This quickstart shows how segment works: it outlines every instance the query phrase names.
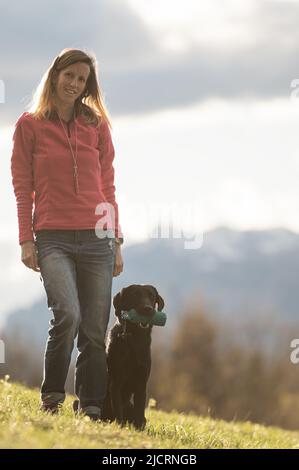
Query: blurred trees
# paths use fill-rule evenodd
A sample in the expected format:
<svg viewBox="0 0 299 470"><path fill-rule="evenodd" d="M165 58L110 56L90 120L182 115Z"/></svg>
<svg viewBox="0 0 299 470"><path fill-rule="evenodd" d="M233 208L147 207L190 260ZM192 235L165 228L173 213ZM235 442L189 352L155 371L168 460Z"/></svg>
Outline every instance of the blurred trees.
<svg viewBox="0 0 299 470"><path fill-rule="evenodd" d="M246 337L246 327L249 339L253 331L250 325L243 326L239 336L235 329L215 322L206 314L199 309L194 308L185 312L169 345L155 347L153 351L153 365L148 392L148 396L154 398L159 408L169 411L174 410L210 416L227 420L248 420L269 425L276 425L288 428L299 428L299 367L290 362L290 342L288 336L294 334L294 329L280 339L284 347L279 344L273 344L271 355L267 354L263 348L263 342L259 345L254 341L247 343L240 342L238 336ZM273 342L278 340L273 333ZM161 344L162 333L158 336Z"/></svg>

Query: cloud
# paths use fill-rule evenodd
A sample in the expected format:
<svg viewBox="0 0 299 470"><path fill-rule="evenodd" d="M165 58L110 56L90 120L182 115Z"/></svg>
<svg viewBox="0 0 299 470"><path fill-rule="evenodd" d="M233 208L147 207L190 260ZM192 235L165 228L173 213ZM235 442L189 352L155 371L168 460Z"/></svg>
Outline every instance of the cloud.
<svg viewBox="0 0 299 470"><path fill-rule="evenodd" d="M11 119L15 121L15 114L22 111L43 74L59 51L66 47L80 48L94 52L98 58L100 73L103 82L109 81L109 73L114 73L114 70L124 70L130 63L143 60L144 56L155 53L156 47L154 39L144 26L141 20L127 5L116 0L79 0L75 3L67 0L47 2L40 2L32 0L26 0L20 3L15 0L11 2L0 0L1 18L0 40L2 45L6 45L2 50L1 59L0 78L4 81L6 90L5 103L1 105L0 124L8 124Z"/></svg>
<svg viewBox="0 0 299 470"><path fill-rule="evenodd" d="M40 78L57 53L64 47L76 47L94 51L98 59L101 85L109 108L113 116L124 114L145 113L162 109L183 107L215 97L227 99L289 97L291 80L297 76L297 57L299 5L295 2L258 0L251 14L242 19L251 33L252 41L248 44L238 48L228 42L223 48L207 43L195 42L187 49L179 52L166 50L159 43L159 33L149 30L141 18L125 1L109 0L79 0L75 3L67 0L47 2L28 0L14 2L0 1L2 21L0 39L7 47L2 49L0 79L4 80L6 92L6 103L0 105L0 124L11 124L23 110Z"/></svg>

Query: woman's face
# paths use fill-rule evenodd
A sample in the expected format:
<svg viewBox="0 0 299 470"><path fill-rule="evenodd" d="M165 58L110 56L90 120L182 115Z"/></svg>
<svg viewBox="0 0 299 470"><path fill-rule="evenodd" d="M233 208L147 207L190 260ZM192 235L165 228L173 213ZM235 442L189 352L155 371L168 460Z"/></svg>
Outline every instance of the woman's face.
<svg viewBox="0 0 299 470"><path fill-rule="evenodd" d="M89 65L83 62L77 62L67 67L59 72L55 86L56 99L61 102L65 104L74 105L76 99L84 92L90 71Z"/></svg>

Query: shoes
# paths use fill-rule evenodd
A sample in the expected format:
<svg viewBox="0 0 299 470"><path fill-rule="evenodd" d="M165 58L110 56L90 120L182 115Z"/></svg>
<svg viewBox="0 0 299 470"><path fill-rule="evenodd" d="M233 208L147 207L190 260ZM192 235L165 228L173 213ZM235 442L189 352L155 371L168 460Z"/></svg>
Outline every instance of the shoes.
<svg viewBox="0 0 299 470"><path fill-rule="evenodd" d="M73 410L76 415L79 411L79 400L74 400L73 403Z"/></svg>
<svg viewBox="0 0 299 470"><path fill-rule="evenodd" d="M79 404L79 400L74 400L73 405L73 410L75 414L75 415L79 415L79 413L82 413L83 416L87 416L93 421L100 421L101 419L100 413L95 412L94 408L97 408L92 406L88 406L85 408L80 408Z"/></svg>
<svg viewBox="0 0 299 470"><path fill-rule="evenodd" d="M60 406L56 404L52 405L46 404L43 403L40 408L41 411L48 413L53 415L58 414Z"/></svg>
<svg viewBox="0 0 299 470"><path fill-rule="evenodd" d="M98 414L88 413L84 413L84 415L89 417L92 421L101 421L100 415Z"/></svg>

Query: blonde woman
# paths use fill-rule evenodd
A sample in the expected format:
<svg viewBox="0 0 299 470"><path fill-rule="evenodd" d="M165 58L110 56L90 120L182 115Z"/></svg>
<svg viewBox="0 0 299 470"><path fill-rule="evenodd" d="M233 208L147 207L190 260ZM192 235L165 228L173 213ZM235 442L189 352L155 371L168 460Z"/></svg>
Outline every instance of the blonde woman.
<svg viewBox="0 0 299 470"><path fill-rule="evenodd" d="M75 339L78 334L78 352L75 377L75 391L79 400L79 409L92 419L100 419L102 405L106 392L107 373L104 340L110 313L112 278L119 275L123 269L121 246L123 240L118 220L118 206L115 199L114 172L114 148L111 138L109 117L104 105L97 76L97 65L95 57L80 50L64 49L55 59L45 74L35 94L32 107L21 115L16 124L11 165L13 187L16 197L22 262L29 268L39 272L46 292L48 307L53 312L45 354L43 382L41 388L42 409L48 412L57 413L65 398L65 384Z"/></svg>

